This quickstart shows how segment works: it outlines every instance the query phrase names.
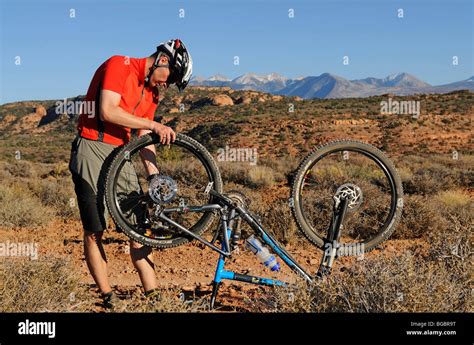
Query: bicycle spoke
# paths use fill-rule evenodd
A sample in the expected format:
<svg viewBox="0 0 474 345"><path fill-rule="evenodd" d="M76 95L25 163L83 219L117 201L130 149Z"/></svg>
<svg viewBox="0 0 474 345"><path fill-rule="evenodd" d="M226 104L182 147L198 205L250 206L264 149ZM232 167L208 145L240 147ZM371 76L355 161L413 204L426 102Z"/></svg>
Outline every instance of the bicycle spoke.
<svg viewBox="0 0 474 345"><path fill-rule="evenodd" d="M178 138L170 147L157 144L144 143L131 148L127 148L127 155L123 154L122 162L115 161L116 168L114 174L118 177L114 179L115 187L108 190L115 190L110 203L117 205L118 211L114 218L119 219L125 233L134 232L139 235L143 234L143 225L147 228L147 237L150 231L152 238L157 239L175 240L181 243L188 240L181 231L174 231L174 226L167 226L163 231L163 223L153 213L148 216L151 207L163 207L175 209L181 206L201 206L207 204L212 200L210 195L202 193L205 187L211 185L213 189L217 188L222 192L222 184L220 177L212 167L212 160L209 160L204 148L193 150L196 143L182 135L178 134ZM196 233L200 233L208 227L214 216L212 212L188 212L184 213L172 212L166 215L179 224ZM140 150L150 145L154 145L156 153L156 164L159 171L157 183L153 187L153 191L149 191L150 184L147 180L148 174L145 168ZM171 246L172 242L168 241L162 244L155 242L157 247ZM165 182L173 181L175 187L169 189ZM159 198L170 193L166 200ZM179 142L183 139L184 145ZM214 177L219 177L217 181Z"/></svg>
<svg viewBox="0 0 474 345"><path fill-rule="evenodd" d="M348 159L344 159L340 152L324 156L308 169L309 173L304 173L300 192L301 208L305 221L311 228L313 232L322 238L325 237L332 216L334 202L333 198L340 187L348 183L360 189L363 194L358 207L364 208L356 210L349 209L344 222L343 236L351 236L352 241L363 241L371 237L387 224L387 220L390 214L391 202L391 189L385 174L375 162L366 156L357 152L349 152Z"/></svg>

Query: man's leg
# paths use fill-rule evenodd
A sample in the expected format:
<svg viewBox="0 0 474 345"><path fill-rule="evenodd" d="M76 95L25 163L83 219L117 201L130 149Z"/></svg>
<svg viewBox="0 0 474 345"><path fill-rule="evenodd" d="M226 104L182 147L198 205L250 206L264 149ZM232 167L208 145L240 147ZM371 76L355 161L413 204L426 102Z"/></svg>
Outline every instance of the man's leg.
<svg viewBox="0 0 474 345"><path fill-rule="evenodd" d="M92 276L97 285L102 293L105 294L111 292L112 290L108 280L107 265L107 261L104 249L102 245L102 238L103 232L96 232L84 231L84 252L87 265Z"/></svg>
<svg viewBox="0 0 474 345"><path fill-rule="evenodd" d="M107 298L107 304L110 305L112 290L108 280L107 267L107 261L104 249L102 245L102 239L103 231L107 228L104 214L105 208L104 202L99 196L98 186L103 186L103 183L98 182L101 170L105 159L106 153L101 151L110 151L113 146L104 146L105 144L92 141L83 138L77 137L74 141L71 147L71 154L69 168L71 173L78 202L79 209L84 231L84 255L90 273L103 296Z"/></svg>
<svg viewBox="0 0 474 345"><path fill-rule="evenodd" d="M130 241L130 253L132 261L134 266L137 270L145 291L145 292L150 291L157 288L157 284L155 272L154 268L152 248L142 245L134 241Z"/></svg>

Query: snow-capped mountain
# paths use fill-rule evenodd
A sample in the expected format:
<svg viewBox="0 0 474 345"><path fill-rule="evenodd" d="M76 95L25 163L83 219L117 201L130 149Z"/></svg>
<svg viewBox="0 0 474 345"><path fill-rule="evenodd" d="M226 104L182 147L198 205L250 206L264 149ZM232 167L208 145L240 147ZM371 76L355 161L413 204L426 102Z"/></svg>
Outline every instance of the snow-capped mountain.
<svg viewBox="0 0 474 345"><path fill-rule="evenodd" d="M225 76L220 74L215 74L217 75L212 76L206 80L213 81L218 81L223 82L230 81L230 79Z"/></svg>
<svg viewBox="0 0 474 345"><path fill-rule="evenodd" d="M442 93L449 92L457 90L462 90L466 89L469 90L474 91L474 76L471 77L465 80L451 83L437 86L433 87L438 93Z"/></svg>
<svg viewBox="0 0 474 345"><path fill-rule="evenodd" d="M329 73L324 73L319 76L300 77L291 79L275 73L260 75L252 73L247 73L231 80L225 76L219 75L213 76L207 79L197 77L191 81L191 85L212 86L228 86L237 90L254 90L289 96L297 96L308 99L313 98L335 98L364 97L389 93L397 95L408 95L418 93L442 93L464 89L474 91L474 77L458 82L437 86L433 86L407 73L396 73L383 78L370 77L363 79L351 80Z"/></svg>
<svg viewBox="0 0 474 345"><path fill-rule="evenodd" d="M248 90L252 89L257 90L273 93L286 87L288 78L286 78L276 73L272 73L267 75L259 75L251 73L248 73L243 75L236 78L229 82L228 86L238 90L241 89Z"/></svg>
<svg viewBox="0 0 474 345"><path fill-rule="evenodd" d="M405 87L412 88L431 87L431 85L422 81L411 75L406 73L396 73L380 79L371 77L363 79L357 80L353 80L352 82L360 84L371 85L381 87Z"/></svg>
<svg viewBox="0 0 474 345"><path fill-rule="evenodd" d="M230 79L223 75L217 74L206 79L206 78L199 76L193 77L190 82L190 85L201 86L218 86L216 87L226 86L227 83L230 82Z"/></svg>

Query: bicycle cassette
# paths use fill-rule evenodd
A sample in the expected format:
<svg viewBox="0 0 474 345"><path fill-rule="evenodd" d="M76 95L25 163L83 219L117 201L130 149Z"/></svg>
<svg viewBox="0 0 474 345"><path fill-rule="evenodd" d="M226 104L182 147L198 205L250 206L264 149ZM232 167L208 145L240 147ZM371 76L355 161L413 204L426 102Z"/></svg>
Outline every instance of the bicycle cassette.
<svg viewBox="0 0 474 345"><path fill-rule="evenodd" d="M237 190L230 190L227 192L223 194L232 200L237 203L237 205L241 206L245 208L249 206L247 205L250 205L250 200L246 195L241 192Z"/></svg>
<svg viewBox="0 0 474 345"><path fill-rule="evenodd" d="M176 197L178 189L176 182L170 177L165 175L158 175L153 177L149 184L148 188L148 192L150 197L155 203L160 204L167 204L173 201Z"/></svg>

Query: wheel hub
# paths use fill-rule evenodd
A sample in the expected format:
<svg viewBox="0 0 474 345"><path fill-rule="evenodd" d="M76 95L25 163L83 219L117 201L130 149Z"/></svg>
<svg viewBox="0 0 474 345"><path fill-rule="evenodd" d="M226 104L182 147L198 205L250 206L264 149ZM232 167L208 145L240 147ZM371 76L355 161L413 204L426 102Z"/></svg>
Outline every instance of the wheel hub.
<svg viewBox="0 0 474 345"><path fill-rule="evenodd" d="M337 190L334 197L335 201L338 203L343 199L347 199L348 203L347 207L348 211L353 211L357 209L361 205L363 201L363 194L361 188L356 185L351 183L347 183L340 186Z"/></svg>
<svg viewBox="0 0 474 345"><path fill-rule="evenodd" d="M151 180L149 184L148 192L151 198L155 203L160 204L166 204L172 202L176 197L178 189L175 181L171 177L164 175L158 175Z"/></svg>

